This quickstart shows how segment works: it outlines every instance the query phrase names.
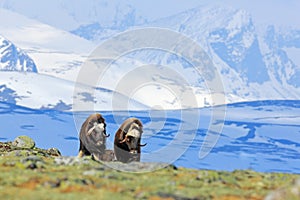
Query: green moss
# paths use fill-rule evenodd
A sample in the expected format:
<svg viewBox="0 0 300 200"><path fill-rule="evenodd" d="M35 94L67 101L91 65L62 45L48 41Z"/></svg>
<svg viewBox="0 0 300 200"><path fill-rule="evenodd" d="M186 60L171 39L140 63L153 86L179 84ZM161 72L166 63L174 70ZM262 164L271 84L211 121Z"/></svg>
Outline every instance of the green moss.
<svg viewBox="0 0 300 200"><path fill-rule="evenodd" d="M10 143L0 143L0 193L1 199L108 199L257 199L264 199L270 192L279 188L289 191L293 183L300 178L298 174L266 173L260 173L248 170L228 172L207 170L194 170L192 169L168 167L146 173L137 173L121 172L110 168L103 164L94 161L89 158L79 159L72 157L59 157L53 155L47 150L40 149L36 147L32 149L26 149L13 147ZM297 199L292 192L286 193L290 199ZM112 164L123 166L125 165L117 162ZM151 164L144 164L144 167ZM17 156L16 151L20 151Z"/></svg>
<svg viewBox="0 0 300 200"><path fill-rule="evenodd" d="M31 149L35 147L35 143L34 140L29 137L24 135L25 136L19 136L14 140L12 144L13 146L28 149L26 148Z"/></svg>

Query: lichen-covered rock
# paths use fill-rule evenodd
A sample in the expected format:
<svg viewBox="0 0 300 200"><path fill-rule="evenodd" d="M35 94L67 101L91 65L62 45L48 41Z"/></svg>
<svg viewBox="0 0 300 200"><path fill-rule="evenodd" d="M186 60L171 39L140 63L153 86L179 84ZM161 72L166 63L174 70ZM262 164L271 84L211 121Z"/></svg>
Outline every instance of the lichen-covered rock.
<svg viewBox="0 0 300 200"><path fill-rule="evenodd" d="M0 154L1 156L3 152L4 153L11 151L11 142L5 142L7 143L0 142Z"/></svg>
<svg viewBox="0 0 300 200"><path fill-rule="evenodd" d="M16 147L29 149L33 149L35 147L35 143L34 140L27 136L19 136L13 141L12 145Z"/></svg>
<svg viewBox="0 0 300 200"><path fill-rule="evenodd" d="M31 155L31 151L27 150L13 150L6 153L8 154L6 155L11 156L22 157L26 157Z"/></svg>
<svg viewBox="0 0 300 200"><path fill-rule="evenodd" d="M27 136L18 136L12 143L11 141L7 142L0 142L0 156L5 156L3 155L11 156L22 157L33 156L52 157L57 157L61 156L61 155L60 151L56 148L42 149L35 146L35 142L30 138Z"/></svg>
<svg viewBox="0 0 300 200"><path fill-rule="evenodd" d="M61 155L60 151L56 148L49 148L47 151L48 154L52 156L61 156Z"/></svg>

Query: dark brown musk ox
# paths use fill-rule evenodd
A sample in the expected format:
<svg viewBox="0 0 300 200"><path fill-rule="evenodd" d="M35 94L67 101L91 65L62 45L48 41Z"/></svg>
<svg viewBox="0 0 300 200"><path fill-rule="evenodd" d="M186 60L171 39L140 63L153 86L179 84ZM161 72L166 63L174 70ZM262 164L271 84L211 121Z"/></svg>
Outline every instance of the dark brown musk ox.
<svg viewBox="0 0 300 200"><path fill-rule="evenodd" d="M115 135L114 142L114 152L117 160L125 163L135 161L140 161L141 151L141 147L147 145L145 144L141 145L141 138L143 131L143 127L142 123L139 119L135 118L127 118L121 125L117 131Z"/></svg>
<svg viewBox="0 0 300 200"><path fill-rule="evenodd" d="M113 160L112 156L108 157L109 154L111 154L111 150L106 150L106 138L110 136L106 134L106 125L105 120L102 115L98 113L94 113L89 116L84 122L81 127L79 138L80 142L78 157L82 157L86 155L92 155L95 160L100 161L100 160L109 161Z"/></svg>

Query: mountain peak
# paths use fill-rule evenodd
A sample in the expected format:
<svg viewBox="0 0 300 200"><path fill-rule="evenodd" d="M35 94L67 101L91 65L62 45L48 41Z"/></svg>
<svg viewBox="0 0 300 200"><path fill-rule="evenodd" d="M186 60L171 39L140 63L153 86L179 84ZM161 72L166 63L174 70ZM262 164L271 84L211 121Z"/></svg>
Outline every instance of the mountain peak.
<svg viewBox="0 0 300 200"><path fill-rule="evenodd" d="M0 70L3 71L14 71L33 72L37 73L37 68L33 60L25 53L11 42L0 35Z"/></svg>
<svg viewBox="0 0 300 200"><path fill-rule="evenodd" d="M233 16L232 15L232 19L229 23L227 28L230 29L242 29L245 24L252 24L252 21L251 16L247 11L240 9L242 10L237 10Z"/></svg>

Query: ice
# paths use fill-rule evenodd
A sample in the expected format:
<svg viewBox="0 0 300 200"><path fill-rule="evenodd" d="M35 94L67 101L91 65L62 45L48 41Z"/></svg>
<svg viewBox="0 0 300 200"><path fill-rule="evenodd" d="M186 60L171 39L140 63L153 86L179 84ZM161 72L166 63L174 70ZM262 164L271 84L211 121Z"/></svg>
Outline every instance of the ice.
<svg viewBox="0 0 300 200"><path fill-rule="evenodd" d="M151 110L139 111L100 111L107 123L107 133L112 135L107 139L107 148L113 149L114 134L124 119L131 117L137 117L143 122L144 130L142 137L142 143L148 143L142 150L142 162L165 162L174 163L175 165L199 169L211 169L231 171L237 169L250 169L265 172L281 172L300 173L300 163L299 159L300 149L299 137L300 133L300 121L291 121L283 115L300 119L300 101L265 101L263 102L246 102L242 104L233 104L228 106L224 126L216 143L205 158L199 158L200 150L205 141L212 113L209 108L200 108L199 124L198 128L193 130L188 127L192 124L187 119L196 117L196 112L191 112L190 116L183 120L180 110L157 111L153 114ZM65 112L33 110L18 106L0 103L1 110L7 110L0 115L0 120L3 125L0 128L0 141L10 141L20 135L28 135L34 139L38 147L44 148L57 147L63 155L77 155L79 146L78 133L84 120L92 113L98 111L69 113ZM255 119L257 115L261 117L259 121ZM267 118L272 116L272 122ZM158 116L163 112L165 116Z"/></svg>

